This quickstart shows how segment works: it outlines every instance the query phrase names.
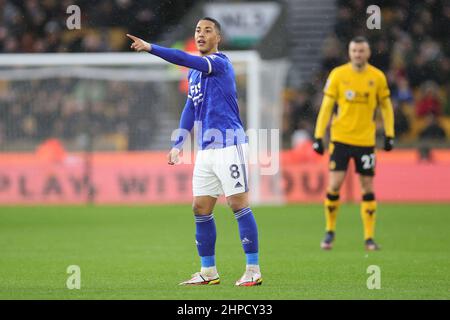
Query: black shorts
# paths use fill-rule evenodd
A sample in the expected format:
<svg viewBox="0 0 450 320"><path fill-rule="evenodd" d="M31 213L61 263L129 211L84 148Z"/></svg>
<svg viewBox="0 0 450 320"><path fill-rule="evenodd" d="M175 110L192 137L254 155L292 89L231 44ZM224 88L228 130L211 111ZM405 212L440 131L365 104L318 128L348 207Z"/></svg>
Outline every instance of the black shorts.
<svg viewBox="0 0 450 320"><path fill-rule="evenodd" d="M375 151L375 147L365 147L355 146L337 142L330 142L330 156L329 169L332 171L345 171L347 170L350 159L354 158L356 172L362 175L367 176L374 176L375 172L375 164L376 160Z"/></svg>

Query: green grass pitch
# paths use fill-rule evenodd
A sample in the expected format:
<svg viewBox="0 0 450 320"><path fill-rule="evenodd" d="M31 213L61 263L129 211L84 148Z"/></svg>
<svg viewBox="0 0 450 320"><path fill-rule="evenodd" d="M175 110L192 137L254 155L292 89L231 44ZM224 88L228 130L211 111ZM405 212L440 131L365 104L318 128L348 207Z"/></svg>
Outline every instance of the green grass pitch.
<svg viewBox="0 0 450 320"><path fill-rule="evenodd" d="M194 222L189 206L108 207L104 206L56 207L0 207L0 299L266 299L450 299L450 205L402 204L381 204L378 211L377 239L382 247L382 251L367 253L363 248L362 229L358 205L343 205L338 219L336 247L327 253L319 249L319 244L323 235L324 219L321 205L293 205L277 207L253 207L259 227L260 239L260 258L264 281L262 286L249 288L235 287L234 283L244 270L245 260L239 240L237 224L231 212L225 206L217 206L215 213L218 234L216 252L218 269L221 276L221 284L217 286L181 287L176 285L200 269L194 241ZM69 290L66 286L68 265L78 265L81 269L81 290ZM366 284L368 276L367 267L375 264L381 269L381 289L369 290Z"/></svg>

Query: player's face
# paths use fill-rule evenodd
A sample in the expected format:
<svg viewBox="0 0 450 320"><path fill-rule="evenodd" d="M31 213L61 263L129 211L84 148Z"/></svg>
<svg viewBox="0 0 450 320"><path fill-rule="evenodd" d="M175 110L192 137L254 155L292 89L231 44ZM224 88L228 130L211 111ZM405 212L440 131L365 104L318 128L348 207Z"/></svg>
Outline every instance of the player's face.
<svg viewBox="0 0 450 320"><path fill-rule="evenodd" d="M220 40L220 35L215 27L214 22L207 20L200 20L196 26L195 35L195 40L198 51L202 54L208 54L214 52L217 48L218 44Z"/></svg>
<svg viewBox="0 0 450 320"><path fill-rule="evenodd" d="M351 42L349 46L349 55L351 63L355 66L359 68L363 67L367 62L370 56L370 49L368 43L364 42L359 43Z"/></svg>

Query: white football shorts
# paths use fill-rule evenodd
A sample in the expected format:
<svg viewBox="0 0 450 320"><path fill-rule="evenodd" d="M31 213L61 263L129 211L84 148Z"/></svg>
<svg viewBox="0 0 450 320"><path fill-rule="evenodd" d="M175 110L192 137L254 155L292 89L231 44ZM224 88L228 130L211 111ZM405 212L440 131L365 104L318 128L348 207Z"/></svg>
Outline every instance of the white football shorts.
<svg viewBox="0 0 450 320"><path fill-rule="evenodd" d="M200 150L197 152L193 174L193 196L208 196L217 197L223 194L227 197L236 194L242 193L248 191L248 143L217 149Z"/></svg>

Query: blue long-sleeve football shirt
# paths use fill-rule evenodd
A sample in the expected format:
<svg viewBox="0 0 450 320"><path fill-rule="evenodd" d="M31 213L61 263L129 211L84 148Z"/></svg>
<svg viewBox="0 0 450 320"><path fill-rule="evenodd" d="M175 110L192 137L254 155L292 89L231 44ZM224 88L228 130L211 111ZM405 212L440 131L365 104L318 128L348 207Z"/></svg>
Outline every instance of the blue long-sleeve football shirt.
<svg viewBox="0 0 450 320"><path fill-rule="evenodd" d="M191 68L188 73L189 89L187 100L180 121L180 129L191 130L195 122L198 127L198 144L200 149L219 148L245 143L248 141L240 118L238 104L234 70L232 65L227 56L219 52L203 57L191 55L179 50L152 45L151 53L162 58L166 61ZM180 149L185 138L180 136L174 145Z"/></svg>

